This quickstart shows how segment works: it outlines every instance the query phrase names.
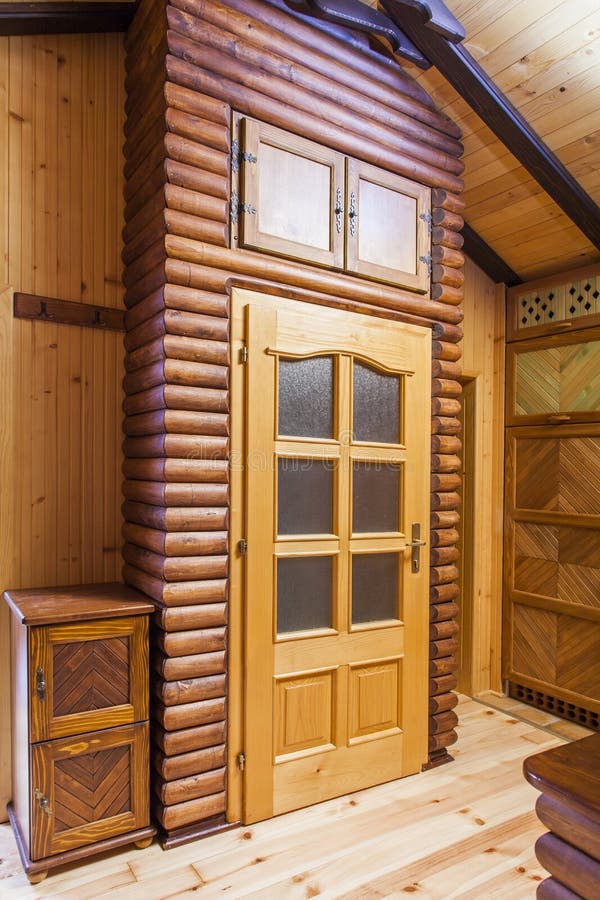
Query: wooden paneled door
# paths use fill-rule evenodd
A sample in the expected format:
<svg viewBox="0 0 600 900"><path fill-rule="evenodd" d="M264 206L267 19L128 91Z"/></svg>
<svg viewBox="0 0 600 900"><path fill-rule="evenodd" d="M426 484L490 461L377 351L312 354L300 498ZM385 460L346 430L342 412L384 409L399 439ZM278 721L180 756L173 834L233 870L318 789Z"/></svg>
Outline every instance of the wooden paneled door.
<svg viewBox="0 0 600 900"><path fill-rule="evenodd" d="M429 475L430 334L429 330L239 291L234 298L236 327L246 328L244 481L244 531L239 533L234 510L233 540L245 539L244 594L244 758L243 820L250 822L419 771L427 755L427 650L428 562L415 538L428 543Z"/></svg>

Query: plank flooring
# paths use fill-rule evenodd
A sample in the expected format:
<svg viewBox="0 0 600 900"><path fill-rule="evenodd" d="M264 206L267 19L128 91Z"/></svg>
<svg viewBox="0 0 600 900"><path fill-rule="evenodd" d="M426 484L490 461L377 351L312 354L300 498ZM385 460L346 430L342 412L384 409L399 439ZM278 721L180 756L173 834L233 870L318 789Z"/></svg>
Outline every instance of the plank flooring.
<svg viewBox="0 0 600 900"><path fill-rule="evenodd" d="M459 744L452 748L456 762L431 771L350 795L248 827L239 828L165 853L156 844L143 851L128 847L76 866L56 870L38 886L30 886L21 868L9 826L0 825L0 895L3 899L53 897L63 900L94 900L99 897L123 900L174 900L178 898L291 898L363 898L400 897L410 893L429 900L496 898L534 900L537 884L546 876L535 860L533 845L543 830L533 811L537 792L524 781L521 770L524 757L562 742L559 737L501 711L463 697L459 705Z"/></svg>

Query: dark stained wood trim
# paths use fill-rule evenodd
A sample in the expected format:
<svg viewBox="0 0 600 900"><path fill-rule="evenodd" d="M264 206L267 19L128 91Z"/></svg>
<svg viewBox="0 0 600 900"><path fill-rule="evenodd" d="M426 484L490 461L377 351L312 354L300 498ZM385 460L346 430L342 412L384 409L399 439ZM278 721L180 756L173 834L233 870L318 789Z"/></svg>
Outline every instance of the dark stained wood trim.
<svg viewBox="0 0 600 900"><path fill-rule="evenodd" d="M13 312L15 318L31 319L52 324L63 324L117 331L125 331L124 311L116 308L107 307L75 301L69 301L37 295L21 293L14 293Z"/></svg>
<svg viewBox="0 0 600 900"><path fill-rule="evenodd" d="M463 251L475 263L496 283L503 283L510 287L522 284L522 280L502 258L465 222L462 233L464 240Z"/></svg>
<svg viewBox="0 0 600 900"><path fill-rule="evenodd" d="M78 33L126 32L133 17L136 3L130 2L13 2L0 3L0 36L12 35Z"/></svg>
<svg viewBox="0 0 600 900"><path fill-rule="evenodd" d="M421 51L435 66L550 196L595 246L600 249L600 209L582 187L464 47L450 42L423 25L418 16L395 0L385 0L385 7L397 23Z"/></svg>

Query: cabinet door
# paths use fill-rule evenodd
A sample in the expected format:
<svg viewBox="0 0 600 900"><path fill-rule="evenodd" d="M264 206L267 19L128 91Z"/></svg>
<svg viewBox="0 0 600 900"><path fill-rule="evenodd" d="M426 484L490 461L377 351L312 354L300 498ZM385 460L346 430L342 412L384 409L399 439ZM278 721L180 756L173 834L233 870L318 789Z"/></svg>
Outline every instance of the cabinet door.
<svg viewBox="0 0 600 900"><path fill-rule="evenodd" d="M36 860L144 827L149 822L149 752L148 723L142 723L42 743L31 747L32 798L31 835L32 860Z"/></svg>
<svg viewBox="0 0 600 900"><path fill-rule="evenodd" d="M343 226L344 157L335 151L281 130L253 120L242 119L241 142L242 152L240 195L241 207L238 213L238 244L242 246L336 268L343 268Z"/></svg>
<svg viewBox="0 0 600 900"><path fill-rule="evenodd" d="M430 238L427 219L431 204L430 190L424 186L365 163L350 158L347 163L347 210L346 267L348 271L422 292L429 291L429 269L428 262Z"/></svg>
<svg viewBox="0 0 600 900"><path fill-rule="evenodd" d="M148 620L145 615L62 625L31 627L30 635L30 740L35 742L144 720L148 718Z"/></svg>

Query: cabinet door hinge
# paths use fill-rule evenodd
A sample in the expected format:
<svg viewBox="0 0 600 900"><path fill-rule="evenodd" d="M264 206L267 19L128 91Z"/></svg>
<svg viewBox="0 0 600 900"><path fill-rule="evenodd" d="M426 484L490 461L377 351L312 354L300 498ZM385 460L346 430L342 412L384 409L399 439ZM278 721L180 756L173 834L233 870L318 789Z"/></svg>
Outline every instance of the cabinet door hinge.
<svg viewBox="0 0 600 900"><path fill-rule="evenodd" d="M432 214L430 210L428 212L420 214L419 218L425 222L426 222L428 229L428 233L431 237L433 228L432 219Z"/></svg>
<svg viewBox="0 0 600 900"><path fill-rule="evenodd" d="M239 357L239 361L244 364L247 363L248 359L248 349L246 345L244 345L240 348Z"/></svg>
<svg viewBox="0 0 600 900"><path fill-rule="evenodd" d="M238 543L237 547L238 551L241 556L246 556L248 548L248 544L246 539L241 539Z"/></svg>
<svg viewBox="0 0 600 900"><path fill-rule="evenodd" d="M237 757L237 763L239 768L242 772L244 771L246 762L246 758L244 752L240 752Z"/></svg>
<svg viewBox="0 0 600 900"><path fill-rule="evenodd" d="M424 256L419 256L419 261L425 263L428 271L428 274L431 278L432 270L432 258L430 254Z"/></svg>
<svg viewBox="0 0 600 900"><path fill-rule="evenodd" d="M230 204L230 215L232 224L237 226L239 219L239 214L244 213L254 215L256 214L256 208L248 203L242 203L239 199L238 193L234 191L231 195Z"/></svg>
<svg viewBox="0 0 600 900"><path fill-rule="evenodd" d="M238 139L234 139L232 142L231 151L231 165L233 173L238 173L241 162L257 163L257 157L251 153L245 151L241 151Z"/></svg>

